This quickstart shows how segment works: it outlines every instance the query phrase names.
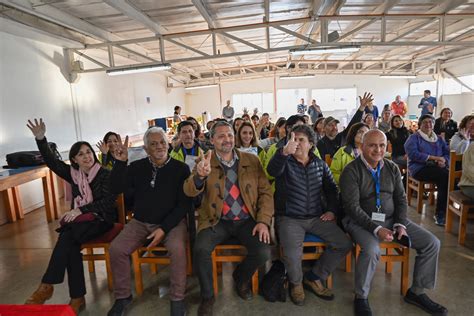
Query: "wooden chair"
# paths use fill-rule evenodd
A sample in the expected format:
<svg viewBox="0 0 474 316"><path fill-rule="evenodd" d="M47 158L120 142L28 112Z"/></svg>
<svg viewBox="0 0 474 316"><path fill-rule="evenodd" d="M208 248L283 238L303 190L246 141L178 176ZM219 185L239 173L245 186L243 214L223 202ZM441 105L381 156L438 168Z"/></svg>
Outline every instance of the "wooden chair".
<svg viewBox="0 0 474 316"><path fill-rule="evenodd" d="M217 296L218 292L218 274L222 272L222 262L241 262L245 259L246 255L246 250L245 246L236 243L236 240L231 240L224 244L217 245L211 255L212 260L213 276L213 281L214 295ZM258 269L253 275L251 280L252 286L252 291L255 296L258 292L259 281L258 274Z"/></svg>
<svg viewBox="0 0 474 316"><path fill-rule="evenodd" d="M150 264L150 270L152 274L157 274L158 270L158 264L164 265L168 265L171 263L170 258L168 255L168 251L164 245L159 245L155 247L141 247L134 251L131 256L135 279L135 285L137 296L141 296L143 292L142 264ZM190 243L188 237L186 244L186 257L187 261L186 272L188 276L192 275L192 269L191 248Z"/></svg>
<svg viewBox="0 0 474 316"><path fill-rule="evenodd" d="M95 261L100 261L104 260L106 265L106 269L108 286L109 290L113 290L113 280L109 250L110 245L113 240L122 230L125 224L125 207L123 194L121 194L117 197L118 223L115 223L113 228L106 233L101 236L81 245L81 249L85 250L86 254L83 255L83 260L88 261L88 265L89 273L95 273ZM104 249L102 253L94 253L94 249L98 248Z"/></svg>
<svg viewBox="0 0 474 316"><path fill-rule="evenodd" d="M446 215L446 221L445 232L451 232L452 226L453 215L456 215L460 218L458 230L458 244L464 245L465 241L467 222L469 218L474 218L474 213L469 213L469 209L474 209L474 201L465 195L459 190L454 190L456 181L460 179L462 175L462 170L456 170L456 162L462 162L462 155L457 155L455 151L451 151L450 154L449 179L448 192L448 201Z"/></svg>
<svg viewBox="0 0 474 316"><path fill-rule="evenodd" d="M382 251L385 249L385 254L381 254L380 261L385 262L386 266L385 269L386 273L392 273L393 263L396 262L401 262L401 268L400 289L401 295L405 295L408 289L409 277L409 253L410 249L402 246L394 242L380 242L380 247ZM361 251L360 247L357 243L356 248L356 261Z"/></svg>
<svg viewBox="0 0 474 316"><path fill-rule="evenodd" d="M413 191L417 192L417 206L416 210L420 215L422 213L423 205L423 197L425 192L429 192L429 204L434 206L434 192L436 192L436 184L417 180L411 176L407 176L407 188L406 192L407 196L407 202L410 207L411 205L411 199Z"/></svg>

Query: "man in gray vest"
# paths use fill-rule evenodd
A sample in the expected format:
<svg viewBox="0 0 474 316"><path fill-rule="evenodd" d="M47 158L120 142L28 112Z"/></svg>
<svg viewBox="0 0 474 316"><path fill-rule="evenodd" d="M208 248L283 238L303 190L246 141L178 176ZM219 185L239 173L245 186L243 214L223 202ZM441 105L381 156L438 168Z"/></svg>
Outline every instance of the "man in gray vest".
<svg viewBox="0 0 474 316"><path fill-rule="evenodd" d="M404 299L407 303L415 305L432 315L447 315L447 309L431 300L424 292L425 289L434 289L436 280L440 242L432 233L412 222L407 217L407 202L399 170L396 164L383 158L386 150L387 141L384 133L379 130L371 130L363 136L362 154L345 167L340 178L340 186L344 209L347 215L343 221L346 230L361 248L361 252L356 264L355 279L355 293L354 308L356 316L368 316L372 315L368 300L371 283L380 257L380 251L379 242L400 242L408 237L411 241L410 247L417 251L413 274L413 282Z"/></svg>

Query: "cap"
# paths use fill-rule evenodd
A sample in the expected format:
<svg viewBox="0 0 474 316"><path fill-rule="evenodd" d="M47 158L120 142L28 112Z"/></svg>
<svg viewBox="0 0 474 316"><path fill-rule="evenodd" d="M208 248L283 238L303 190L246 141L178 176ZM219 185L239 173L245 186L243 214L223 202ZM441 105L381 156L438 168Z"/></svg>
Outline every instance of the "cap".
<svg viewBox="0 0 474 316"><path fill-rule="evenodd" d="M340 121L331 116L327 117L324 120L324 125L330 124L331 122L335 121L336 123L340 123Z"/></svg>

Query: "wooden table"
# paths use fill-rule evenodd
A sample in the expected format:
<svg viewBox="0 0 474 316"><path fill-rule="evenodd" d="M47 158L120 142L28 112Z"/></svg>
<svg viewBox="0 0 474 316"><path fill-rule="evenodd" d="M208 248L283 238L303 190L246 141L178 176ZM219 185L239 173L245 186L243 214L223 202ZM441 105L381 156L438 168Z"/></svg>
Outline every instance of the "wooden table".
<svg viewBox="0 0 474 316"><path fill-rule="evenodd" d="M43 191L45 204L46 216L48 222L51 222L55 219L59 219L59 210L58 199L53 180L53 174L47 166L38 166L36 167L27 167L15 169L7 169L0 172L0 192L2 192L5 202L7 218L9 222L14 222L18 219L24 219L24 214L20 197L19 186L37 179L42 179Z"/></svg>

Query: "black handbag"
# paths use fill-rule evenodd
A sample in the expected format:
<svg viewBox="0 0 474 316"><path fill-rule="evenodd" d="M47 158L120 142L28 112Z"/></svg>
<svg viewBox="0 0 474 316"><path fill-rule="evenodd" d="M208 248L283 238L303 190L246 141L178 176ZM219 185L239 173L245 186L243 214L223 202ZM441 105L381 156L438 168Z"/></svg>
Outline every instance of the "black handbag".
<svg viewBox="0 0 474 316"><path fill-rule="evenodd" d="M39 151L20 151L12 153L6 155L7 167L10 168L18 168L23 167L36 166L41 165L45 163L43 157ZM54 154L56 158L62 160L61 156L57 149L57 145L55 143L49 142L48 145L50 149Z"/></svg>

